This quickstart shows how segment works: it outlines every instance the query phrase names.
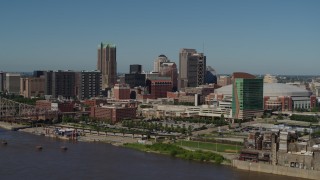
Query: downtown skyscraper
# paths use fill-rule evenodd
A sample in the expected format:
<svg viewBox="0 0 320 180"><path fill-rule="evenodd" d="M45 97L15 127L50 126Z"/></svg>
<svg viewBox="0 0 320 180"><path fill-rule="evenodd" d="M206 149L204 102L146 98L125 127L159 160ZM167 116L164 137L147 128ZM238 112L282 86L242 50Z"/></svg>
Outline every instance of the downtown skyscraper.
<svg viewBox="0 0 320 180"><path fill-rule="evenodd" d="M98 52L97 69L101 72L102 80L102 89L104 90L110 88L112 88L116 83L117 75L117 71L116 52L116 46L112 44L105 43L101 43L98 48Z"/></svg>
<svg viewBox="0 0 320 180"><path fill-rule="evenodd" d="M190 87L197 87L200 85L204 84L206 68L206 57L203 53L199 53L194 49L187 49L185 48L180 50L179 57L179 70L178 87L179 91L181 88Z"/></svg>

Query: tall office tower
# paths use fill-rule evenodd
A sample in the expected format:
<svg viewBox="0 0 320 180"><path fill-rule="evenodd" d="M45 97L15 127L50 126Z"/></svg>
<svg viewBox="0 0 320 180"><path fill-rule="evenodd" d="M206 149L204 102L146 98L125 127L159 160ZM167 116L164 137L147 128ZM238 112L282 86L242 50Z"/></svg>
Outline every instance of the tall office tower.
<svg viewBox="0 0 320 180"><path fill-rule="evenodd" d="M233 73L233 80L232 103L232 114L234 119L250 119L259 115L262 115L263 111L263 79L259 79L257 78L253 75L245 73L241 73L237 72L239 73Z"/></svg>
<svg viewBox="0 0 320 180"><path fill-rule="evenodd" d="M141 74L142 72L142 65L136 64L131 64L130 67L130 74Z"/></svg>
<svg viewBox="0 0 320 180"><path fill-rule="evenodd" d="M111 88L116 84L117 72L116 52L116 46L112 44L101 43L98 48L98 54L97 69L101 72L102 76L102 89L104 90L107 88Z"/></svg>
<svg viewBox="0 0 320 180"><path fill-rule="evenodd" d="M64 71L58 70L60 71L48 71L44 72L45 82L45 95L52 95L53 98L58 98L56 97L61 96L65 98L72 98L76 97L75 72L71 71Z"/></svg>
<svg viewBox="0 0 320 180"><path fill-rule="evenodd" d="M166 63L171 61L164 55L162 54L158 56L158 57L154 62L154 68L153 72L158 72L160 71L160 67L162 63Z"/></svg>
<svg viewBox="0 0 320 180"><path fill-rule="evenodd" d="M2 72L0 72L0 92L3 93L4 93L5 89L5 83L6 73Z"/></svg>
<svg viewBox="0 0 320 180"><path fill-rule="evenodd" d="M20 93L20 76L21 78L20 74L12 73L6 73L6 83L5 88L8 93L11 94L19 95Z"/></svg>
<svg viewBox="0 0 320 180"><path fill-rule="evenodd" d="M75 79L76 83L76 93L75 93L78 99L88 99L94 97L99 97L97 96L101 95L101 88L102 84L101 73L100 71L83 71L81 72L77 72L76 75Z"/></svg>
<svg viewBox="0 0 320 180"><path fill-rule="evenodd" d="M179 89L187 87L196 87L200 85L204 84L206 68L206 57L203 53L199 53L194 49L185 49L185 48L180 50L179 57L179 70L178 87Z"/></svg>
<svg viewBox="0 0 320 180"><path fill-rule="evenodd" d="M170 77L170 78L172 82L172 90L173 92L177 91L177 87L178 85L177 80L178 76L177 67L175 63L173 62L170 62L166 63L162 63L160 67L160 73L159 71L160 76L165 77Z"/></svg>
<svg viewBox="0 0 320 180"><path fill-rule="evenodd" d="M45 95L53 95L53 73L55 72L51 71L44 71L45 85L45 87L44 91Z"/></svg>

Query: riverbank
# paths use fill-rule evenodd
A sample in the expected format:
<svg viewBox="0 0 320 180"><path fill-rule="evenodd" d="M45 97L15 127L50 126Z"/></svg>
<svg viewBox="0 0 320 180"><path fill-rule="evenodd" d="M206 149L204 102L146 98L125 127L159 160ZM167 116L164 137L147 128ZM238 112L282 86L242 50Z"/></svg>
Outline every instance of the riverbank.
<svg viewBox="0 0 320 180"><path fill-rule="evenodd" d="M26 125L21 125L13 123L3 122L0 121L0 127L7 130L15 130L13 131L26 128L30 127Z"/></svg>
<svg viewBox="0 0 320 180"><path fill-rule="evenodd" d="M96 132L92 131L94 132L88 133L81 132L82 135L77 137L77 141L93 143L96 142L108 143L113 145L118 146L128 147L128 144L137 144L136 147L142 147L146 145L136 143L140 139L142 138L138 136L132 137L134 136L127 136L123 134L119 133L108 133L104 132L100 133ZM61 139L66 140L68 140L68 138L61 136L56 135L52 133L54 131L54 127L29 127L27 128L19 129L19 131L36 135L42 135L48 137ZM193 148L184 146L180 146L176 144L176 146L186 151L195 152L200 152L198 151L204 152L213 153L224 156L221 158L225 159L229 159L234 156L229 156L224 154L213 152L213 151L198 149ZM17 124L0 122L0 127L4 128L8 130L12 130L12 128L19 127L19 125ZM194 156L189 154L190 155L181 158L185 159L192 159L193 157ZM170 152L160 152L152 151L156 153L166 154L170 155ZM226 164L230 165L230 163L225 163L228 161L224 161L223 165L224 164ZM135 148L133 149L138 149L142 150L142 148ZM148 149L150 150L145 150L151 152L152 150ZM197 153L196 156L200 156ZM134 147L130 147L128 148L132 148Z"/></svg>
<svg viewBox="0 0 320 180"><path fill-rule="evenodd" d="M226 159L221 155L212 152L197 150L196 151L192 150L188 150L173 144L169 144L157 143L150 145L146 145L135 143L131 144L125 144L122 146L138 150L145 152L151 152L161 154L170 155L171 157L175 157L187 160L193 160L202 162L206 162L219 164L223 163Z"/></svg>
<svg viewBox="0 0 320 180"><path fill-rule="evenodd" d="M189 180L199 179L204 180L220 179L243 180L252 179L267 180L271 179L284 180L300 180L295 178L287 179L286 177L252 172L238 170L227 166L183 160L165 155L159 155L152 153L145 153L123 147L117 147L110 144L102 143L85 143L81 142L77 143L52 139L41 136L36 136L32 134L5 130L0 128L0 139L5 137L8 142L8 146L0 145L0 169L1 179L43 179L43 177L49 177L49 179L114 179L129 180L133 179L148 180L148 179L159 180L163 179L170 180L174 180L178 179ZM40 144L44 150L38 151L35 147ZM61 150L62 146L68 147L67 151Z"/></svg>
<svg viewBox="0 0 320 180"><path fill-rule="evenodd" d="M102 135L100 135L97 132L93 133L83 133L83 135L77 137L77 141L93 143L91 142L98 142L109 143L113 145L120 146L126 143L135 143L140 139L139 137L125 136L121 134L105 133ZM11 130L18 130L18 131L32 134L37 135L42 135L47 137L56 138L64 140L68 140L70 139L63 136L60 136L53 134L54 128L52 127L31 127L17 124L13 123L0 122L0 127L4 129Z"/></svg>
<svg viewBox="0 0 320 180"><path fill-rule="evenodd" d="M183 159L197 161L210 163L214 163L228 165L233 165L224 158L221 162L221 157L217 156L215 152L215 155L211 155L210 153L201 150L188 147L180 147L176 144L174 148L165 144L156 147L148 145L138 144L137 142L139 138L128 137L124 136L122 137L120 134L116 135L104 135L100 133L100 135L96 134L86 134L86 136L80 136L78 140L80 141L92 143L92 142L96 142L109 143L113 145L120 146L127 148L131 148L146 152L162 154ZM35 127L29 128L19 130L19 131L37 135L44 135L46 128L40 127ZM15 124L8 123L4 125L8 128L5 129L11 129ZM134 144L133 147L129 147L128 144ZM3 123L1 122L0 127L3 127ZM264 172L261 170L257 170L257 172ZM253 169L249 169L249 171L253 171ZM242 170L248 170L247 168ZM271 172L265 172L267 173L273 173ZM284 175L283 173L278 175ZM300 177L299 175L294 177Z"/></svg>

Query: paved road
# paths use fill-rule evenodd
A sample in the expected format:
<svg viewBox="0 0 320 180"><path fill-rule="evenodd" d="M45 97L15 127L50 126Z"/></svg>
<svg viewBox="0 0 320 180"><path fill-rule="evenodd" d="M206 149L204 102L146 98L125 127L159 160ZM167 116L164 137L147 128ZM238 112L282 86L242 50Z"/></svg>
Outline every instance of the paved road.
<svg viewBox="0 0 320 180"><path fill-rule="evenodd" d="M219 127L215 127L213 128L209 128L207 129L194 132L193 131L194 136L196 136L204 134L209 134L213 132L217 132L219 129ZM242 128L243 127L257 123L257 121L251 121L249 122L241 123ZM229 125L224 125L226 126L220 126L220 130L223 130L221 131L229 129ZM236 127L240 124L237 123L235 123L230 126L232 127Z"/></svg>

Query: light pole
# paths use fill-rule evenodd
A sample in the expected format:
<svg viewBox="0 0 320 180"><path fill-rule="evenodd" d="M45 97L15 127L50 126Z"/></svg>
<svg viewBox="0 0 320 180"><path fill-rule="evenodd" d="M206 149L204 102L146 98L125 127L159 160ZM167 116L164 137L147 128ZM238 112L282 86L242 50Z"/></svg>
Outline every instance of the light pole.
<svg viewBox="0 0 320 180"><path fill-rule="evenodd" d="M216 152L218 152L217 149L217 139L216 142Z"/></svg>

